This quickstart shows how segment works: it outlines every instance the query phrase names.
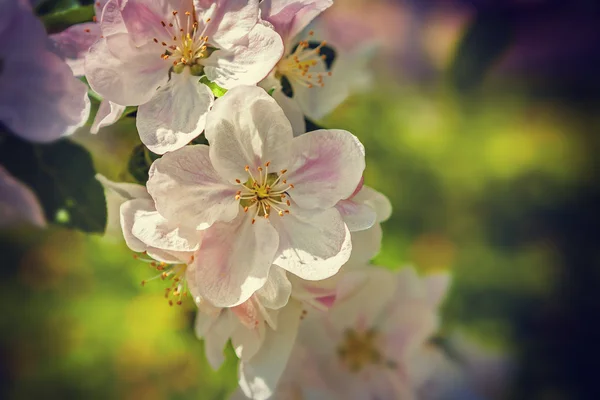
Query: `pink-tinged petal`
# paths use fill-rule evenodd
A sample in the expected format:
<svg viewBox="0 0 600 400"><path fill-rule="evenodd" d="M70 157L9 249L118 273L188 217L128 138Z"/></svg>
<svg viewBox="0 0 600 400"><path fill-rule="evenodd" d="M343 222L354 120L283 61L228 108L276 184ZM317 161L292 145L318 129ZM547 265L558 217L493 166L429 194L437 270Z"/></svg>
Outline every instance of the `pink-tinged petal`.
<svg viewBox="0 0 600 400"><path fill-rule="evenodd" d="M126 107L117 104L106 100L103 100L100 104L99 108L93 122L90 132L94 134L98 133L99 129L104 127L109 126L115 123L119 120L126 108Z"/></svg>
<svg viewBox="0 0 600 400"><path fill-rule="evenodd" d="M85 60L85 71L88 82L93 90L106 99L121 105L138 105L148 102L156 93L157 89L167 83L170 63L160 58L160 53L156 51L154 42L137 48L127 34L119 33L99 40L91 48Z"/></svg>
<svg viewBox="0 0 600 400"><path fill-rule="evenodd" d="M156 211L143 211L141 210L136 213L132 231L133 235L149 246L163 250L185 252L189 252L197 250L200 244L200 237L201 233L192 228L176 225L167 220Z"/></svg>
<svg viewBox="0 0 600 400"><path fill-rule="evenodd" d="M214 101L214 97L211 91L206 85L199 83L199 77L190 75L188 67L180 74L172 73L170 81L164 86L159 89L150 101L139 106L136 123L142 142L152 151L158 154L162 154L179 149L187 144L203 132L206 122L206 116Z"/></svg>
<svg viewBox="0 0 600 400"><path fill-rule="evenodd" d="M233 333L231 337L232 345L238 358L243 361L251 359L257 353L264 342L266 328L266 325L264 322L258 323L254 326L251 329L241 324L237 328Z"/></svg>
<svg viewBox="0 0 600 400"><path fill-rule="evenodd" d="M392 210L392 205L388 198L383 194L368 186L363 186L361 190L351 199L358 203L362 203L373 209L377 215L377 222L382 222L386 220L391 216Z"/></svg>
<svg viewBox="0 0 600 400"><path fill-rule="evenodd" d="M293 132L294 137L298 136L306 132L306 125L305 123L304 114L299 105L294 99L290 98L284 94L282 90L276 90L272 96L277 102L283 110L286 116L289 120L292 126Z"/></svg>
<svg viewBox="0 0 600 400"><path fill-rule="evenodd" d="M439 306L446 295L450 286L451 280L451 275L448 273L434 273L436 274L431 274L424 277L423 280L427 292L427 296L429 300L429 304L433 307L439 307Z"/></svg>
<svg viewBox="0 0 600 400"><path fill-rule="evenodd" d="M248 34L257 23L259 14L258 0L221 0L216 2L211 0L194 0L197 19L200 23L210 18L205 34L209 36L210 42L214 44L219 48L229 48L233 44L237 42ZM204 26L200 24L200 30Z"/></svg>
<svg viewBox="0 0 600 400"><path fill-rule="evenodd" d="M301 302L291 301L281 311L278 318L278 330L266 329L264 343L260 350L249 361L240 363L239 370L239 384L245 395L256 400L263 400L271 397L284 370L296 340L302 307Z"/></svg>
<svg viewBox="0 0 600 400"><path fill-rule="evenodd" d="M121 222L121 226L126 244L133 252L143 252L147 250L148 246L133 234L132 230L136 219L139 214L155 211L154 203L149 199L133 199L123 203L120 208Z"/></svg>
<svg viewBox="0 0 600 400"><path fill-rule="evenodd" d="M362 176L365 167L364 148L358 139L349 132L340 130L318 130L304 134L293 139L292 145L294 162L290 164L290 170L287 180L295 186L289 193L293 200L301 207L307 209L324 209L332 207L340 201L349 197L354 191Z"/></svg>
<svg viewBox="0 0 600 400"><path fill-rule="evenodd" d="M110 0L96 0L94 3L94 8L96 17L98 21L101 19L102 14L103 10L106 5Z"/></svg>
<svg viewBox="0 0 600 400"><path fill-rule="evenodd" d="M381 248L382 232L381 226L377 223L370 228L365 230L352 232L351 234L352 244L352 252L348 264L355 266L361 266L373 259L379 252Z"/></svg>
<svg viewBox="0 0 600 400"><path fill-rule="evenodd" d="M331 209L319 212L304 212L296 207L292 207L290 213L281 217L277 216L271 217L271 222L279 234L279 243L278 256L274 263L279 266L303 279L310 280L320 280L328 278L336 274L349 257L352 249L350 234L337 210Z"/></svg>
<svg viewBox="0 0 600 400"><path fill-rule="evenodd" d="M228 89L243 85L254 85L266 77L280 59L284 49L282 40L275 31L261 24L256 24L246 37L242 38L234 45L228 49L222 49L214 51L207 60L203 61L207 78L222 87Z"/></svg>
<svg viewBox="0 0 600 400"><path fill-rule="evenodd" d="M271 23L279 34L283 37L286 42L291 39L299 33L317 16L333 4L333 0L263 0L260 5L261 11L261 18Z"/></svg>
<svg viewBox="0 0 600 400"><path fill-rule="evenodd" d="M59 33L50 35L50 38L56 47L58 52L68 64L75 76L84 76L84 64L85 56L90 48L101 36L101 32L99 24L92 22L74 25Z"/></svg>
<svg viewBox="0 0 600 400"><path fill-rule="evenodd" d="M206 357L211 367L215 370L219 369L224 360L223 349L233 333L237 323L233 314L229 313L224 310L214 321L204 336Z"/></svg>
<svg viewBox="0 0 600 400"><path fill-rule="evenodd" d="M115 182L108 179L101 174L97 174L96 179L102 184L104 188L116 193L120 197L124 200L129 200L138 198L151 200L151 198L147 191L145 186L138 184L123 182Z"/></svg>
<svg viewBox="0 0 600 400"><path fill-rule="evenodd" d="M26 140L45 143L73 133L78 128L84 125L89 115L90 105L86 85L74 77L68 65L55 54L45 49L33 49L35 53L35 59L26 54L16 55L12 54L3 59L3 70L0 79L0 119L12 132Z"/></svg>
<svg viewBox="0 0 600 400"><path fill-rule="evenodd" d="M217 221L231 221L236 217L240 209L239 202L234 198L238 187L225 183L211 165L208 146L202 145L184 147L174 152L167 154L153 163L149 172L149 179L147 185L148 191L155 201L157 210L167 219L201 229L206 229Z"/></svg>
<svg viewBox="0 0 600 400"><path fill-rule="evenodd" d="M286 275L286 271L277 266L272 266L269 273L268 279L263 287L256 292L256 297L262 306L269 309L279 309L287 304L291 294L292 286Z"/></svg>
<svg viewBox="0 0 600 400"><path fill-rule="evenodd" d="M292 140L292 129L289 122L281 109L274 100L262 89L258 87L239 87L229 91L222 97L217 100L207 119L205 134L210 144L210 157L215 169L226 179L231 182L240 179L243 183L249 178L244 168L247 164L255 173L257 167L262 166L267 162L272 163L269 167L270 171L277 171L287 167L291 152L290 147Z"/></svg>
<svg viewBox="0 0 600 400"><path fill-rule="evenodd" d="M214 305L220 307L233 307L244 302L265 284L278 246L278 240L277 233L265 219L258 219L254 225L245 215L241 215L235 220L228 223L217 223L205 231L198 254L191 266L194 282L201 296Z"/></svg>
<svg viewBox="0 0 600 400"><path fill-rule="evenodd" d="M193 12L192 2L184 0L128 0L121 3L121 14L127 30L133 41L136 45L140 46L153 41L154 37L160 41L164 41L171 38L175 35L179 35L179 27L185 28L186 19L185 12ZM157 47L157 54L160 54L160 48ZM177 15L172 14L177 11Z"/></svg>
<svg viewBox="0 0 600 400"><path fill-rule="evenodd" d="M0 229L3 229L26 223L41 227L46 226L46 220L42 209L37 198L31 189L21 182L16 179L0 165Z"/></svg>
<svg viewBox="0 0 600 400"><path fill-rule="evenodd" d="M340 213L348 228L351 232L363 230L370 228L376 221L377 216L374 210L367 205L356 202L352 200L342 200L337 203L335 207Z"/></svg>
<svg viewBox="0 0 600 400"><path fill-rule="evenodd" d="M120 33L127 33L127 29L123 20L121 12L120 0L109 0L102 8L100 14L96 8L96 15L99 21L102 33L106 37Z"/></svg>

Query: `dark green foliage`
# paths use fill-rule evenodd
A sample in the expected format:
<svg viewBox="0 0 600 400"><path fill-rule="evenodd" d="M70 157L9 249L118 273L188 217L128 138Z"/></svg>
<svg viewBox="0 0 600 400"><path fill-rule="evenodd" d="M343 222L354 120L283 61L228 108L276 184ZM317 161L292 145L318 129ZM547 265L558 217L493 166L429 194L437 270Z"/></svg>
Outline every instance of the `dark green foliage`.
<svg viewBox="0 0 600 400"><path fill-rule="evenodd" d="M36 194L43 208L47 220L68 227L88 232L103 233L105 228L107 219L106 204L103 187L95 178L96 172L89 153L81 146L65 139L49 144L34 144L26 142L12 135L4 134L0 146L0 165L4 166L15 177L29 186Z"/></svg>
<svg viewBox="0 0 600 400"><path fill-rule="evenodd" d="M450 67L450 79L454 86L463 91L468 91L477 87L482 81L494 63L510 45L513 35L510 22L502 11L493 13L480 13L467 28L463 38L457 47L453 62Z"/></svg>
<svg viewBox="0 0 600 400"><path fill-rule="evenodd" d="M128 162L128 171L138 183L145 185L148 179L148 172L151 164L157 159L161 157L161 156L152 152L146 148L143 144L138 144L133 150Z"/></svg>
<svg viewBox="0 0 600 400"><path fill-rule="evenodd" d="M91 22L95 14L94 5L80 6L66 9L42 16L41 19L45 26L48 33L55 33L60 32L73 25L85 22Z"/></svg>

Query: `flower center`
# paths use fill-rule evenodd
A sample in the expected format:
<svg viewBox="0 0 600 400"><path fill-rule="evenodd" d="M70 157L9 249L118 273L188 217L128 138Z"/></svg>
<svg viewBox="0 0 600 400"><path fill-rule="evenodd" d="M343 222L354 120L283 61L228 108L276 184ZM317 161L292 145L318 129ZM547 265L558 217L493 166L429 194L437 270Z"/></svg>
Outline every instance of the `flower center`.
<svg viewBox="0 0 600 400"><path fill-rule="evenodd" d="M186 276L187 264L181 263L173 263L159 262L155 260L142 258L136 254L133 258L148 263L152 268L158 270L159 274L141 282L143 286L148 282L159 278L162 280L167 280L171 281L171 285L165 288L165 297L168 301L171 307L174 303L181 305L184 299L188 294L188 290ZM194 257L192 256L189 262L191 263Z"/></svg>
<svg viewBox="0 0 600 400"><path fill-rule="evenodd" d="M201 60L209 56L208 36L204 35L211 18L207 19L204 29L200 32L198 29L199 25L190 12L185 11L185 22L179 18L179 11L172 11L173 22L167 23L161 20L161 25L171 40L165 42L153 37L154 42L158 44L164 48L160 55L163 60L172 60L174 72L181 73L187 65L190 69L193 75L201 75L203 71Z"/></svg>
<svg viewBox="0 0 600 400"><path fill-rule="evenodd" d="M249 177L244 183L240 179L236 179L236 183L241 186L241 190L237 191L235 197L239 201L245 212L254 211L252 222L254 224L257 217L263 217L268 219L273 209L280 216L288 214L291 203L288 198L288 191L294 188L293 184L287 182L284 176L288 170L282 170L278 172L269 172L269 168L270 162L266 162L263 169L262 165L257 168L257 177L252 172L249 166L244 167Z"/></svg>
<svg viewBox="0 0 600 400"><path fill-rule="evenodd" d="M309 40L303 40L298 44L293 53L284 58L277 64L276 71L280 76L285 76L291 81L309 88L316 86L321 87L325 85L323 79L325 75L331 76L331 72L326 72L314 71L327 57L321 54L321 49L326 45L325 41L321 42L316 48L310 48ZM308 36L315 34L311 31Z"/></svg>
<svg viewBox="0 0 600 400"><path fill-rule="evenodd" d="M345 364L351 372L358 372L364 367L370 364L380 364L383 358L378 348L378 333L372 329L361 332L350 329L345 332L343 341L337 348L338 355L343 364Z"/></svg>

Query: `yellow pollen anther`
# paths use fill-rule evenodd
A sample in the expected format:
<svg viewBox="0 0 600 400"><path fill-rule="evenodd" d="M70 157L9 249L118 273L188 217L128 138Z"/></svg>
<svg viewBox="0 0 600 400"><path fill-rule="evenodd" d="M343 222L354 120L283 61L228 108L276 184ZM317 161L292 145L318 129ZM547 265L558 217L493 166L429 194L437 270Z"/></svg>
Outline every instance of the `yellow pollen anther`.
<svg viewBox="0 0 600 400"><path fill-rule="evenodd" d="M256 173L252 172L250 166L245 166L245 170L249 178L244 183L241 179L236 179L236 183L241 186L241 190L238 190L235 195L235 199L239 201L245 212L252 210L252 220L254 224L257 217L262 217L269 218L273 210L280 216L289 213L288 208L292 205L289 200L285 200L287 192L293 188L281 177L287 170L281 170L279 174L275 172L269 172L270 161L264 163L264 169L261 165L255 168Z"/></svg>

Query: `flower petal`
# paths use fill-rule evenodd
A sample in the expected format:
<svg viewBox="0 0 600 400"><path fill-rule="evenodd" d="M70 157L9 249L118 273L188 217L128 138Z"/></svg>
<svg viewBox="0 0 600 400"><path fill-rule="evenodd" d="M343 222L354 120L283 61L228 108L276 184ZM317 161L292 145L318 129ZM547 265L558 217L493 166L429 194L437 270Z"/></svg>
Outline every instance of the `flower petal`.
<svg viewBox="0 0 600 400"><path fill-rule="evenodd" d="M126 33L119 33L99 40L91 47L85 61L85 73L91 88L103 97L120 105L138 105L149 101L155 94L157 89L168 81L169 62L160 58L152 43L137 48Z"/></svg>
<svg viewBox="0 0 600 400"><path fill-rule="evenodd" d="M243 85L254 85L266 77L283 55L283 43L275 31L261 24L256 24L247 36L228 49L216 50L203 62L207 78L222 87L228 89Z"/></svg>
<svg viewBox="0 0 600 400"><path fill-rule="evenodd" d="M127 201L120 205L121 226L126 244L133 252L143 252L147 250L148 246L133 234L133 227L138 215L141 214L155 211L154 203L149 199L135 199Z"/></svg>
<svg viewBox="0 0 600 400"><path fill-rule="evenodd" d="M126 108L127 107L105 100L101 102L90 131L90 132L94 134L98 133L99 129L103 127L111 125L118 121L122 115Z"/></svg>
<svg viewBox="0 0 600 400"><path fill-rule="evenodd" d="M205 344L205 350L207 359L212 368L216 371L221 366L224 360L223 350L227 342L230 338L235 328L237 323L233 314L225 311L223 311L214 321L204 336Z"/></svg>
<svg viewBox="0 0 600 400"><path fill-rule="evenodd" d="M89 22L74 25L57 34L50 35L50 38L56 47L58 52L67 63L71 69L74 76L84 76L84 64L85 56L92 45L100 38L101 34L100 25L95 22Z"/></svg>
<svg viewBox="0 0 600 400"><path fill-rule="evenodd" d="M214 305L220 307L233 307L244 302L266 283L278 244L277 233L269 223L263 219L257 220L255 224L251 224L249 219L244 215L240 215L236 220L228 223L218 223L205 231L198 254L191 266L194 282L201 296Z"/></svg>
<svg viewBox="0 0 600 400"><path fill-rule="evenodd" d="M370 228L375 223L377 216L374 210L367 205L356 202L352 200L342 200L337 203L335 207L339 212L351 232L363 230Z"/></svg>
<svg viewBox="0 0 600 400"><path fill-rule="evenodd" d="M180 0L128 0L121 3L121 13L123 20L131 38L136 45L140 46L152 41L154 37L161 41L169 39L175 34L180 33L172 27L169 31L174 34L169 34L162 23L171 24L182 26L181 21L185 21L185 12L193 12L192 1ZM179 15L172 15L175 11Z"/></svg>
<svg viewBox="0 0 600 400"><path fill-rule="evenodd" d="M296 339L302 307L301 303L297 301L291 301L288 305L280 311L277 330L267 329L265 333L264 343L268 343L262 347L249 361L240 363L239 370L239 384L245 395L255 400L268 399L273 393L284 370Z"/></svg>
<svg viewBox="0 0 600 400"><path fill-rule="evenodd" d="M35 142L46 143L72 133L78 128L84 125L89 115L90 105L86 85L74 77L70 68L59 56L42 47L38 48L33 42L30 47L24 47L4 56L2 63L2 78L0 82L0 119L9 130L24 139ZM35 42L35 38L15 37L10 40L22 44L30 40ZM25 23L28 21L19 19L15 22Z"/></svg>
<svg viewBox="0 0 600 400"><path fill-rule="evenodd" d="M175 152L169 153L154 162L150 169L147 187L156 204L156 208L165 218L200 229L206 229L217 221L230 221L235 218L240 209L239 202L235 199L236 187L223 182L210 163L208 146L203 145L185 146Z"/></svg>
<svg viewBox="0 0 600 400"><path fill-rule="evenodd" d="M204 129L207 114L214 101L214 97L211 91L206 85L199 83L198 77L190 75L188 67L180 74L172 73L170 81L158 90L152 99L139 107L136 124L142 141L150 150L158 154L162 154L179 149L201 134Z"/></svg>
<svg viewBox="0 0 600 400"><path fill-rule="evenodd" d="M188 251L196 251L199 247L200 233L192 228L176 225L167 220L156 211L143 211L141 210L136 213L132 230L133 235L149 246L164 250L187 252Z"/></svg>
<svg viewBox="0 0 600 400"><path fill-rule="evenodd" d="M299 105L294 99L287 96L280 90L275 90L272 96L277 102L283 110L286 116L289 120L292 126L293 132L294 137L302 134L306 132L306 125L304 117L304 114Z"/></svg>
<svg viewBox="0 0 600 400"><path fill-rule="evenodd" d="M119 33L128 33L121 13L120 0L108 0L102 8L100 14L97 7L96 12L96 16L100 22L100 25L102 33L105 37Z"/></svg>
<svg viewBox="0 0 600 400"><path fill-rule="evenodd" d="M220 48L228 48L242 38L246 36L257 23L259 14L258 4L258 0L221 0L217 2L210 0L194 0L194 4L198 21L201 25L198 29L203 30L202 22L210 18L209 24L206 28L205 33L216 46Z"/></svg>
<svg viewBox="0 0 600 400"><path fill-rule="evenodd" d="M367 263L377 255L381 249L382 231L381 226L377 223L370 228L365 230L357 231L351 233L352 247L352 252L348 264L355 266L361 266Z"/></svg>
<svg viewBox="0 0 600 400"><path fill-rule="evenodd" d="M13 176L0 165L0 229L12 227L21 223L29 223L39 227L46 226L46 221L42 208L34 192L27 186L13 177Z"/></svg>
<svg viewBox="0 0 600 400"><path fill-rule="evenodd" d="M137 198L143 198L151 200L151 198L147 191L145 186L138 184L123 182L115 182L108 179L100 174L96 174L95 178L102 184L105 189L108 189L117 194L125 200L129 200Z"/></svg>
<svg viewBox="0 0 600 400"><path fill-rule="evenodd" d="M270 170L277 171L287 167L291 152L290 147L292 140L292 129L289 122L281 109L273 99L262 89L258 87L239 87L231 90L215 102L214 106L207 119L207 124L205 134L210 144L210 156L212 163L219 174L231 182L238 178L244 182L248 179L244 168L247 164L255 173L258 166L264 166L264 162L271 161Z"/></svg>
<svg viewBox="0 0 600 400"><path fill-rule="evenodd" d="M270 218L280 237L278 255L274 263L305 280L321 280L335 275L344 263L349 259L352 248L350 234L338 211L334 209L318 212L304 212L295 206L287 216Z"/></svg>
<svg viewBox="0 0 600 400"><path fill-rule="evenodd" d="M372 208L376 212L377 216L377 222L382 222L386 220L391 216L392 210L392 206L390 200L383 194L368 186L363 186L359 192L351 199L356 202L365 204Z"/></svg>
<svg viewBox="0 0 600 400"><path fill-rule="evenodd" d="M314 18L333 4L333 0L263 0L260 5L261 9L261 18L269 22L274 26L276 31L287 41L295 36L303 30Z"/></svg>
<svg viewBox="0 0 600 400"><path fill-rule="evenodd" d="M287 304L291 294L292 286L286 275L286 271L277 266L272 266L267 280L263 287L256 292L256 296L263 307L270 309L279 309Z"/></svg>
<svg viewBox="0 0 600 400"><path fill-rule="evenodd" d="M365 167L364 148L358 139L349 132L341 130L318 130L304 134L293 139L292 145L294 161L290 166L290 173L286 179L296 187L289 192L293 200L302 208L311 209L319 208L324 209L332 207L341 200L350 197L360 181Z"/></svg>

